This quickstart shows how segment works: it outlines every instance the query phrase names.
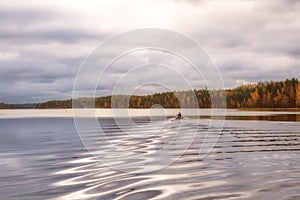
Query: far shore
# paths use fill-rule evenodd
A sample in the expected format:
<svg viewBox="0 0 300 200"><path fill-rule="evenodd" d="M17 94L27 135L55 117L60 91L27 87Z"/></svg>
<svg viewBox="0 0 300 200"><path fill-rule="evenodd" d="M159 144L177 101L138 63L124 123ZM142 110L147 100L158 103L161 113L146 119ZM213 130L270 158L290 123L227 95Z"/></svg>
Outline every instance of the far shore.
<svg viewBox="0 0 300 200"><path fill-rule="evenodd" d="M300 108L239 108L236 110L243 111L269 111L284 112L300 112Z"/></svg>

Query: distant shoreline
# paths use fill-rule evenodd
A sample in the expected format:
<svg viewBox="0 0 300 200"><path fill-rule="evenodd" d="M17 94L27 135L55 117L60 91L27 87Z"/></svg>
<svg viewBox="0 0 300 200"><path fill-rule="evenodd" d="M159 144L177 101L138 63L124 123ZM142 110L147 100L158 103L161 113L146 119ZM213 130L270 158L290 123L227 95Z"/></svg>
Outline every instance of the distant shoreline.
<svg viewBox="0 0 300 200"><path fill-rule="evenodd" d="M159 105L166 109L195 108L224 108L237 109L249 111L300 111L300 81L294 78L290 80L288 79L281 81L260 82L256 84L243 85L233 89L219 90L207 89L158 93L140 96L132 95L122 95L106 96L91 98L87 97L83 98L63 100L53 100L45 102L26 104L8 104L0 103L0 109L62 109L83 108L97 108L104 109L117 108L148 109Z"/></svg>
<svg viewBox="0 0 300 200"><path fill-rule="evenodd" d="M239 108L236 110L245 111L269 111L273 112L271 111L282 112L290 111L293 112L300 112L300 108Z"/></svg>
<svg viewBox="0 0 300 200"><path fill-rule="evenodd" d="M264 111L269 112L267 111L273 112L271 111L278 112L300 112L300 108L299 107L295 108L257 108L253 107L255 108L162 108L168 110L176 109L180 110L181 109L201 109L201 110L205 109L209 110L210 109L222 109L235 110L235 109L239 111ZM2 110L73 110L73 109L73 108L44 108L28 107L25 108L23 107L19 108L0 108L0 112ZM148 109L152 109L150 108L118 108L121 109L130 109L134 110L135 109L139 110ZM92 108L95 109L102 110L100 109L106 110L110 110L115 108ZM77 109L79 108L74 108L74 109Z"/></svg>

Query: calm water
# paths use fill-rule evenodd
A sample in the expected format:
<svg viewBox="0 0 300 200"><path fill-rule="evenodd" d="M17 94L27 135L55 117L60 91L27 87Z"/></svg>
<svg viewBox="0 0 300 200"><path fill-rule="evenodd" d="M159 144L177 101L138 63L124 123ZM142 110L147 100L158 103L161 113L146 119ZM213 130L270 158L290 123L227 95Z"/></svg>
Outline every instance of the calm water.
<svg viewBox="0 0 300 200"><path fill-rule="evenodd" d="M209 119L186 119L182 122L169 119L155 119L154 123L149 123L147 118L135 118L139 128L127 126L127 130L136 133L131 137L122 131L111 117L99 120L107 137L103 138L95 127L88 127L89 137L96 141L91 151L102 150L101 156L116 156L102 153L107 152L107 144L103 142L108 139L122 150L137 153L142 156L135 160L131 159L130 155L118 163L119 156L107 161L112 162L113 168L106 166L90 154L82 144L76 131L72 118L36 118L0 119L0 199L134 199L271 199L300 199L300 126L296 115L284 116L257 118L236 117L227 119L218 141L209 155L203 158L199 158L199 151L208 127ZM163 148L166 143L170 146L165 151L170 151L168 155L175 158L180 157L168 166L161 166L162 169L146 173L127 173L117 170L118 165L127 166L132 169L132 164L138 168L142 163L147 164L149 155ZM170 143L180 126L184 134L177 143ZM190 135L196 133L191 145L185 152L181 151ZM146 135L157 128L159 132L153 135ZM149 168L153 167L155 162L149 162ZM163 121L165 128L159 128ZM152 155L152 161L159 158Z"/></svg>

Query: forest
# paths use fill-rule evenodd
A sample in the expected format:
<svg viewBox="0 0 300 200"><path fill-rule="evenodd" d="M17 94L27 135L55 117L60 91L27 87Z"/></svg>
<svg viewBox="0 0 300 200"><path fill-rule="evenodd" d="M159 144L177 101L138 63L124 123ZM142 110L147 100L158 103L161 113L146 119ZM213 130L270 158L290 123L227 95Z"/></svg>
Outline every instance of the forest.
<svg viewBox="0 0 300 200"><path fill-rule="evenodd" d="M0 101L0 109L32 109L37 107L37 104L32 104L28 103L24 104L9 104L1 103Z"/></svg>
<svg viewBox="0 0 300 200"><path fill-rule="evenodd" d="M228 108L296 108L300 107L300 82L295 78L280 81L260 82L252 84L243 85L233 89L219 90L200 89L192 91L170 92L159 93L142 96L132 96L122 95L91 98L82 98L74 100L77 108L150 108L158 104L165 108L222 108L226 106ZM68 100L60 101L51 101L39 103L35 107L39 109L58 108L72 108L72 99Z"/></svg>

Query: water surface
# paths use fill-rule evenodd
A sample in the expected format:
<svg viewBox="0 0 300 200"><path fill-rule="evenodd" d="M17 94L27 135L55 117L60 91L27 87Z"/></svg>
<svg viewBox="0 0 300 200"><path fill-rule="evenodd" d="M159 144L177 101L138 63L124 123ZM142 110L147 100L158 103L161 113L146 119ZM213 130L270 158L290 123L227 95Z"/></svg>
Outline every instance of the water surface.
<svg viewBox="0 0 300 200"><path fill-rule="evenodd" d="M171 145L167 150L171 151L169 155L180 157L171 164L153 172L145 173L125 173L107 166L92 156L81 142L75 128L73 118L26 118L0 119L0 199L95 199L290 199L300 199L300 133L299 124L293 116L282 116L284 120L269 118L228 118L217 143L209 155L204 158L199 158L199 150L203 142L210 120L204 117L187 119L182 123L176 120L164 119L168 124L165 129L154 135L148 135L144 131L134 133L148 136L146 137L130 137L122 132L112 118L104 118L99 120L111 142L118 145L121 149L147 155L160 149L166 144ZM196 135L190 147L181 155L180 144L168 142L175 137L179 125L185 131L181 143L187 142L187 138L196 131ZM136 117L135 122L141 126L148 124L146 131L155 130L156 124L160 124L159 118L149 126L149 119L142 117ZM89 134L105 152L105 145L100 146L107 138L100 137L97 129L90 127ZM137 167L146 160L141 159L134 160L128 158L128 162L135 162ZM118 166L117 158L113 165Z"/></svg>

